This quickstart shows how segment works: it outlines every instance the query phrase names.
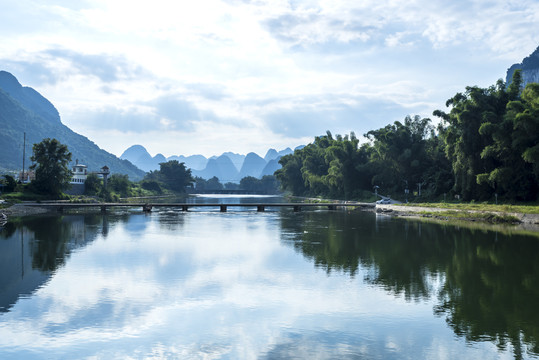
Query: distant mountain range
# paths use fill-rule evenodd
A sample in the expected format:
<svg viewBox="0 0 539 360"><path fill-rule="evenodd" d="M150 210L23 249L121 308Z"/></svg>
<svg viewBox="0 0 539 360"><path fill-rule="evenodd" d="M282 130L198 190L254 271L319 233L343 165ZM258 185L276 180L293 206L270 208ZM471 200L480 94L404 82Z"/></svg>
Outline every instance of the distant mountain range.
<svg viewBox="0 0 539 360"><path fill-rule="evenodd" d="M0 71L0 171L22 171L23 139L26 131L25 168L31 165L30 158L32 154L32 144L41 142L45 138L55 138L67 146L72 155L73 163L77 159L82 163L88 166L89 171L96 171L107 165L112 173L127 174L131 180L140 180L144 175L144 171L139 169L128 161L119 159L114 155L103 150L87 138L74 132L62 123L58 112L52 103L32 88L22 86L14 75L5 71Z"/></svg>
<svg viewBox="0 0 539 360"><path fill-rule="evenodd" d="M172 156L165 158L162 154L158 154L152 157L142 145L134 145L124 151L120 158L127 160L146 171L159 170L159 163L172 160L177 160L185 163L187 167L191 169L193 176L197 176L205 179L209 179L215 176L223 183L230 182L237 182L244 177L249 176L260 178L266 175L273 175L274 172L282 166L277 161L283 156L294 152L289 148L279 151L273 149L269 149L263 158L253 152L243 155L230 152L226 152L218 156L214 156L207 158L201 155L181 156Z"/></svg>

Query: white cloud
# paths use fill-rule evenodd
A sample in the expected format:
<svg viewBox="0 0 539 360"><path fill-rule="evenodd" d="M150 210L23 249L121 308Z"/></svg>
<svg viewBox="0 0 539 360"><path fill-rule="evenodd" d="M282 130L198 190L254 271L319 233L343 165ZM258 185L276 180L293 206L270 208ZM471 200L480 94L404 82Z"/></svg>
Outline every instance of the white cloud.
<svg viewBox="0 0 539 360"><path fill-rule="evenodd" d="M363 126L382 127L409 114L428 116L456 92L468 85L488 86L504 75L506 68L534 51L539 34L539 4L535 1L457 1L453 2L417 0L405 2L392 0L351 2L343 0L269 1L216 0L185 3L162 0L150 2L121 0L80 2L25 0L16 3L0 0L0 7L10 9L0 14L0 28L5 38L0 45L0 67L13 73L23 84L34 87L57 106L65 123L117 155L139 138L129 135L146 128L150 131L169 130L157 139L140 138L144 146L154 142L157 151L169 155L184 153L183 149L173 150L178 138L184 139L190 154L220 147L217 153L233 149L243 153L254 150L246 146L275 147L288 141L304 141L308 130L312 139L322 127L337 132L350 126L354 110L358 119L367 114L371 118L356 122L358 134ZM217 142L209 146L198 141L210 131L232 131L209 135ZM310 126L305 114L318 118L319 126ZM132 128L116 131L132 117ZM92 138L97 127L101 129L100 139ZM325 120L331 109L335 110L330 122ZM237 138L245 139L244 147L238 146ZM279 127L284 122L289 123L288 130ZM343 108L349 109L341 119Z"/></svg>

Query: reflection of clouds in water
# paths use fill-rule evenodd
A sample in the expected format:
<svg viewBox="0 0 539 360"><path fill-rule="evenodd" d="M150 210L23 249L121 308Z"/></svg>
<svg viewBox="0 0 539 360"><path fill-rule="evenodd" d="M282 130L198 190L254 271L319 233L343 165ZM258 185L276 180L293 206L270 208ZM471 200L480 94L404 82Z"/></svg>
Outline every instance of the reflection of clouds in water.
<svg viewBox="0 0 539 360"><path fill-rule="evenodd" d="M444 326L440 327L441 319L432 317L432 302L410 304L404 297L387 294L385 290L367 285L344 274L327 275L325 271L313 269L312 263L280 243L279 214L183 214L184 226L177 229L163 230L161 219L167 216L159 213L149 216L133 215L127 223L117 223L111 228L107 238L98 237L96 241L82 251L73 254L71 259L34 297L20 300L11 311L0 318L0 351L18 346L59 357L82 357L96 355L103 358L142 357L215 358L285 358L306 356L310 358L344 358L358 356L378 357L403 355L395 349L407 352L427 327L434 331L420 337L432 354L453 341L452 332ZM141 225L138 232L130 230L131 224ZM435 342L437 335L444 341ZM395 324L388 330L387 323Z"/></svg>

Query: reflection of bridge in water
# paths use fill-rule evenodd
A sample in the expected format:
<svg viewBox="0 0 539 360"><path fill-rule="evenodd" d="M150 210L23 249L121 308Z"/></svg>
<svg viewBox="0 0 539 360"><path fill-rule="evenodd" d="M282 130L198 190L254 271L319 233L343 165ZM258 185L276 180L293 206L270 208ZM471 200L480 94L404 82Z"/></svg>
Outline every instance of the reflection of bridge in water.
<svg viewBox="0 0 539 360"><path fill-rule="evenodd" d="M262 191L258 191L238 190L239 189L234 190L230 189L212 190L206 190L194 189L190 190L188 189L186 193L190 195L205 194L228 195L264 195L281 196L278 194L273 194L266 192Z"/></svg>
<svg viewBox="0 0 539 360"><path fill-rule="evenodd" d="M226 212L228 208L234 207L251 208L256 208L257 212L263 212L267 208L291 208L297 212L304 208L326 208L329 210L336 210L339 208L375 208L375 203L344 202L342 203L335 202L329 203L281 203L259 202L257 203L25 203L24 206L34 206L57 210L59 212L72 209L81 209L100 208L102 212L106 212L108 208L129 208L141 208L145 212L151 212L153 208L175 208L185 212L192 208L206 207L217 208L222 212Z"/></svg>

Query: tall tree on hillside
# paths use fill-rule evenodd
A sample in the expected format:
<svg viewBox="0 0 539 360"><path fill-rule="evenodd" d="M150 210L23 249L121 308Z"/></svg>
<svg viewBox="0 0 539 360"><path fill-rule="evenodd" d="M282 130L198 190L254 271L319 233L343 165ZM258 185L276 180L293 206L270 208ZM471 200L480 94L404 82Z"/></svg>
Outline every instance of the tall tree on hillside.
<svg viewBox="0 0 539 360"><path fill-rule="evenodd" d="M36 178L32 183L35 187L37 191L55 196L59 196L63 190L68 188L72 174L68 167L68 165L71 160L72 154L68 150L67 146L62 144L56 139L45 138L42 142L33 145L33 153L31 160L36 163L29 168L36 171Z"/></svg>

